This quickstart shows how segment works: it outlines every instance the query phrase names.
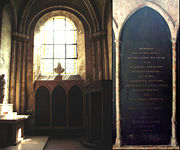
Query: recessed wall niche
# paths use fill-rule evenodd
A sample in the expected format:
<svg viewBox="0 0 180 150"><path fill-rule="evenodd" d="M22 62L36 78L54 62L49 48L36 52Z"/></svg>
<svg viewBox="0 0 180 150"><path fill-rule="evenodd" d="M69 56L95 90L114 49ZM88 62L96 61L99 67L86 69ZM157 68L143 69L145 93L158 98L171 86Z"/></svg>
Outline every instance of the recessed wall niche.
<svg viewBox="0 0 180 150"><path fill-rule="evenodd" d="M122 32L120 40L121 41L120 50L120 112L122 121L121 126L123 145L167 145L170 143L171 131L172 100L172 49L170 31L167 24L160 14L148 7L144 7L135 12L127 21L124 26Z"/></svg>

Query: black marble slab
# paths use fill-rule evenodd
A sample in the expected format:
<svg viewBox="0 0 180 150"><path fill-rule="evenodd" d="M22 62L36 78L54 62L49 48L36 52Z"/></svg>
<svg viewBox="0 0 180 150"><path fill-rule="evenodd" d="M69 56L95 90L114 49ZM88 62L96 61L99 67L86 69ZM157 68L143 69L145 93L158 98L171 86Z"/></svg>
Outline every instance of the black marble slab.
<svg viewBox="0 0 180 150"><path fill-rule="evenodd" d="M135 12L127 21L123 28L123 29L120 41L121 41L120 48L120 107L122 130L122 139L124 145L166 145L170 143L171 130L172 98L172 49L170 33L169 29L167 24L160 14L148 7L144 7Z"/></svg>

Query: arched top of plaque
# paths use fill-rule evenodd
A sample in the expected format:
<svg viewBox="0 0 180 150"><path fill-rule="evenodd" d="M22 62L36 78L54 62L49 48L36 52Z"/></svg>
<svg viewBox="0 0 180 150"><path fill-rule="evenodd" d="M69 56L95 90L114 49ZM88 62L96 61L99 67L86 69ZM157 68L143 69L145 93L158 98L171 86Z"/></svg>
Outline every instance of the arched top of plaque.
<svg viewBox="0 0 180 150"><path fill-rule="evenodd" d="M122 42L126 37L130 39L129 40L140 40L138 41L144 40L144 38L148 40L148 39L153 37L151 35L155 36L161 39L161 37L169 35L168 36L168 41L160 40L166 42L172 41L171 40L171 34L167 23L160 13L149 7L146 6L139 9L132 14L126 22L123 27L123 29L119 40ZM124 34L124 32L126 29L127 27L129 31ZM132 36L131 32L132 33L134 33L134 31L136 36ZM129 38L129 34L130 32L131 36ZM152 32L154 31L159 31L157 32ZM148 43L151 42L150 40ZM124 37L121 36L124 35ZM138 35L138 39L137 38ZM139 32L140 31L142 32Z"/></svg>

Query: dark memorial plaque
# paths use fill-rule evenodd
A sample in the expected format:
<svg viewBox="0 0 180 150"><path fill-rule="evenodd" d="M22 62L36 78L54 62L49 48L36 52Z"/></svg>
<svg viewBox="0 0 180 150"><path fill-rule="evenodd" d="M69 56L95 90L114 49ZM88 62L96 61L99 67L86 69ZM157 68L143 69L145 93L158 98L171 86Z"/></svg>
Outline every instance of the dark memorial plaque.
<svg viewBox="0 0 180 150"><path fill-rule="evenodd" d="M170 32L167 24L160 14L148 7L145 7L140 9L130 17L126 23L123 28L121 37L120 54L120 100L121 126L123 145L168 145L170 142L171 131L172 95L172 53Z"/></svg>

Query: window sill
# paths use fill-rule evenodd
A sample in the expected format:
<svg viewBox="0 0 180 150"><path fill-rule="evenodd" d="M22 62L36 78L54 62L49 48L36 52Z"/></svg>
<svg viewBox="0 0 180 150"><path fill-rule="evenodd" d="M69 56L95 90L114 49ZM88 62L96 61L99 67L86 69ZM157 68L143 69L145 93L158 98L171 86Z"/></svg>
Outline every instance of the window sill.
<svg viewBox="0 0 180 150"><path fill-rule="evenodd" d="M62 75L62 80L82 80L82 78L78 75ZM35 80L55 80L56 76L56 75L43 76L41 75Z"/></svg>

